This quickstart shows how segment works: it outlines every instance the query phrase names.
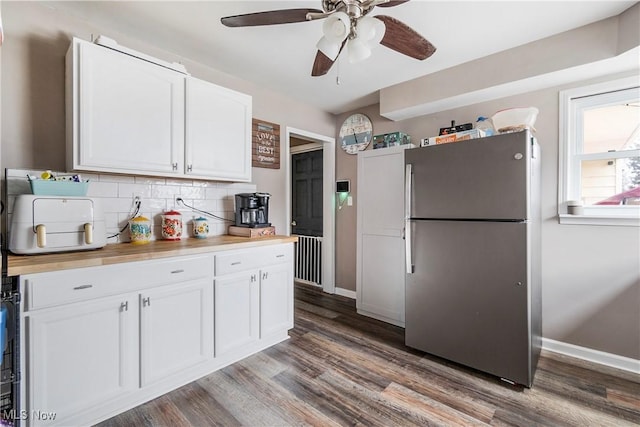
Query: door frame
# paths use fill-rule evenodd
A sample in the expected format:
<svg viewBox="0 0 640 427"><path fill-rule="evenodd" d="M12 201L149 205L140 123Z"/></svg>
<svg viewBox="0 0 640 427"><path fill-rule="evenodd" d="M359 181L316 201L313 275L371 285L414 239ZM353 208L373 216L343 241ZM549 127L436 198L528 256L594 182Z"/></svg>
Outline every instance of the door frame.
<svg viewBox="0 0 640 427"><path fill-rule="evenodd" d="M290 127L286 127L286 143L284 148L286 161L286 174L285 193L286 197L285 218L287 226L286 235L290 235L291 213L291 181L292 177L290 140L292 136L312 142L319 142L323 144L323 224L322 257L323 261L322 270L322 282L323 291L331 294L335 294L335 156L335 138L322 135L311 132Z"/></svg>

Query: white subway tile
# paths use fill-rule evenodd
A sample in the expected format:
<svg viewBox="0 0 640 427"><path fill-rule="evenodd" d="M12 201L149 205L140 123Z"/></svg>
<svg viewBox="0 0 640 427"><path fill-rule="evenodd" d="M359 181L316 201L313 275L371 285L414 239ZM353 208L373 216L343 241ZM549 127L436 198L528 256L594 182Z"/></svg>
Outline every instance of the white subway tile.
<svg viewBox="0 0 640 427"><path fill-rule="evenodd" d="M118 183L118 197L123 198L127 198L131 199L134 194L139 195L144 198L150 198L152 195L152 184L140 184L122 183Z"/></svg>
<svg viewBox="0 0 640 427"><path fill-rule="evenodd" d="M100 174L98 179L102 182L110 182L125 183L129 183L133 184L135 181L135 176L121 175Z"/></svg>
<svg viewBox="0 0 640 427"><path fill-rule="evenodd" d="M110 182L90 181L89 184L87 194L88 197L118 197L118 184Z"/></svg>

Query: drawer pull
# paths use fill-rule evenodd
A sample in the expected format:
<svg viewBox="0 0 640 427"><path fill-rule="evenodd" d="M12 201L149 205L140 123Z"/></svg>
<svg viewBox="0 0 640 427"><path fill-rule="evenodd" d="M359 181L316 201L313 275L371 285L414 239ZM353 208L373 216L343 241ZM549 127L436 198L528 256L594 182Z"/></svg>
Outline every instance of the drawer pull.
<svg viewBox="0 0 640 427"><path fill-rule="evenodd" d="M282 258L286 255L282 254L278 254L277 256L276 254L276 258Z"/></svg>
<svg viewBox="0 0 640 427"><path fill-rule="evenodd" d="M175 270L171 271L171 274L176 274L185 272L184 271L184 269L177 269L179 270Z"/></svg>
<svg viewBox="0 0 640 427"><path fill-rule="evenodd" d="M124 302L122 302L120 306L120 312L127 311L128 311L128 301Z"/></svg>
<svg viewBox="0 0 640 427"><path fill-rule="evenodd" d="M147 297L142 299L143 307L149 306L151 305L150 302L150 297Z"/></svg>
<svg viewBox="0 0 640 427"><path fill-rule="evenodd" d="M82 285L74 287L73 289L75 290L79 290L91 288L94 286L90 284L85 284L87 285Z"/></svg>
<svg viewBox="0 0 640 427"><path fill-rule="evenodd" d="M44 224L40 224L36 226L37 247L38 246L39 248L43 248L47 245L46 238L46 228Z"/></svg>
<svg viewBox="0 0 640 427"><path fill-rule="evenodd" d="M232 262L231 264L232 266L236 265L240 265L241 263L241 261L235 261L237 262Z"/></svg>
<svg viewBox="0 0 640 427"><path fill-rule="evenodd" d="M89 245L93 243L93 227L91 223L85 223L84 225L84 229L85 235L84 240L87 245Z"/></svg>

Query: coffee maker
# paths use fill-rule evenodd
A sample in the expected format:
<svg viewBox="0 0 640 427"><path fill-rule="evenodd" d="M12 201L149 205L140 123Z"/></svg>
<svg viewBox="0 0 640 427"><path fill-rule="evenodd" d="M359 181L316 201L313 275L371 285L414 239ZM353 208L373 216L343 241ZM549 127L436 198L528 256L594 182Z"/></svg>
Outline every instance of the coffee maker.
<svg viewBox="0 0 640 427"><path fill-rule="evenodd" d="M268 209L270 194L268 193L241 193L235 195L235 225L241 227L248 227L252 228L267 227L271 225L268 221Z"/></svg>

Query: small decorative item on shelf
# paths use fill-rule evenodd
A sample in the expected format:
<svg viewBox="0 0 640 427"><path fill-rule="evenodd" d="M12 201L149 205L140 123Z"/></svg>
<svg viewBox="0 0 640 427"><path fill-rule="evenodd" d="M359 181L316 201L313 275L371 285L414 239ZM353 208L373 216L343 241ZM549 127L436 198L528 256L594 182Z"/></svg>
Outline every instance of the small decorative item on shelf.
<svg viewBox="0 0 640 427"><path fill-rule="evenodd" d="M143 216L138 216L129 221L130 239L132 244L145 244L150 242L151 236L151 221L147 218Z"/></svg>
<svg viewBox="0 0 640 427"><path fill-rule="evenodd" d="M171 210L161 215L162 219L162 238L166 240L180 240L182 235L182 216L179 212L175 210Z"/></svg>
<svg viewBox="0 0 640 427"><path fill-rule="evenodd" d="M193 220L193 234L195 238L208 238L209 227L207 219L203 217L200 217Z"/></svg>
<svg viewBox="0 0 640 427"><path fill-rule="evenodd" d="M373 138L373 148L375 149L391 147L403 145L411 143L411 138L408 134L401 132L386 133L388 134L375 135Z"/></svg>
<svg viewBox="0 0 640 427"><path fill-rule="evenodd" d="M27 175L33 195L66 196L73 196L84 197L87 193L89 181L83 181L80 175L76 174L57 174L49 170L41 173L40 177Z"/></svg>

